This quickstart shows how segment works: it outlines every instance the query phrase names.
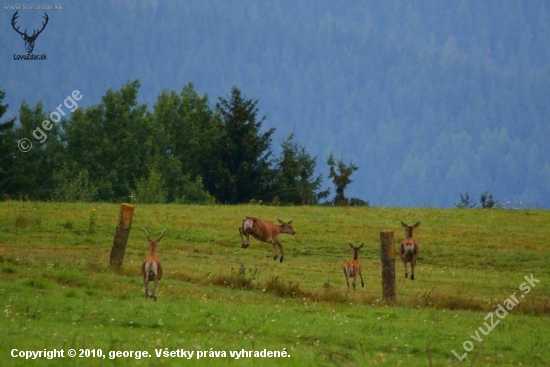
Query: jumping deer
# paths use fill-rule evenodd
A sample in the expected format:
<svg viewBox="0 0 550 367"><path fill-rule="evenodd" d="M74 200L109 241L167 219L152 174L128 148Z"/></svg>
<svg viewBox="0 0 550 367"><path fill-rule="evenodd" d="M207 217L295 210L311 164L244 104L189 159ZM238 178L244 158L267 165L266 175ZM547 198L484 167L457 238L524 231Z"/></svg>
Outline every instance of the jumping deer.
<svg viewBox="0 0 550 367"><path fill-rule="evenodd" d="M364 289L364 284L361 271L361 266L358 259L360 249L364 246L364 243L357 247L350 243L349 242L350 248L353 248L354 256L353 260L348 260L350 261L345 262L343 268L348 288L348 290L350 289L349 278L353 278L352 283L354 289L356 289L356 280L358 275L361 280L361 285Z"/></svg>
<svg viewBox="0 0 550 367"><path fill-rule="evenodd" d="M249 235L251 235L259 241L272 244L274 252L273 259L275 261L278 257L277 248L279 249L280 255L280 261L282 264L284 257L284 252L281 244L278 239L278 235L282 233L294 235L295 232L291 224L293 221L285 222L278 218L279 225L273 224L273 223L256 218L247 216L243 221L239 231L242 241L242 248L246 248L250 246Z"/></svg>
<svg viewBox="0 0 550 367"><path fill-rule="evenodd" d="M399 255L404 263L405 271L405 278L408 278L407 262L411 262L411 275L410 279L414 281L414 270L419 252L419 247L417 243L413 238L413 229L417 228L420 224L420 222L410 226L401 221L402 226L404 227L405 231L406 238L402 241L399 247Z"/></svg>
<svg viewBox="0 0 550 367"><path fill-rule="evenodd" d="M11 23L13 29L19 34L20 34L25 43L25 47L28 54L32 53L34 46L35 42L37 38L47 25L49 18L45 12L44 19L45 17L45 22L43 22L42 29L38 30L34 30L33 34L31 36L27 35L27 29L23 34L19 29L19 25L16 29L16 21L19 16L17 10L12 19Z"/></svg>
<svg viewBox="0 0 550 367"><path fill-rule="evenodd" d="M160 235L156 240L152 240L145 228L142 228L147 238L149 245L150 251L148 257L144 261L142 265L142 274L144 285L145 295L145 299L151 298L155 301L157 301L157 293L158 283L161 279L163 273L160 261L157 257L156 254L158 244L166 232L165 228ZM153 293L151 295L149 292L149 281L153 281L154 283Z"/></svg>

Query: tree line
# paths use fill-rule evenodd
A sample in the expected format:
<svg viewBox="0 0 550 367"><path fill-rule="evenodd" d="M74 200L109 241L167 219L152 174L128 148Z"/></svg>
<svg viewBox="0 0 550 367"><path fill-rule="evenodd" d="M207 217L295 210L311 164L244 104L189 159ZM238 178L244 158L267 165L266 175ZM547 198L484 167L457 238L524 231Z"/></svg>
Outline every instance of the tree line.
<svg viewBox="0 0 550 367"><path fill-rule="evenodd" d="M280 156L275 156L272 149L272 136L276 129L262 129L266 116L259 115L258 100L246 98L238 87L233 87L227 97L219 97L212 107L208 96L197 93L192 83L184 85L180 93L164 90L158 97L151 112L145 104L138 104L139 80L129 82L116 91L109 89L98 104L66 114L58 123L50 123L46 139L33 140L33 133L48 117L40 100L34 108L23 101L19 111L19 124L15 125L15 118L0 122L0 189L3 200L14 199L69 201L103 201L108 202L135 201L145 203L216 203L231 204L259 201L272 204L299 205L318 204L329 196L329 189L322 189L323 177L315 174L316 158L309 155L291 133L280 145ZM331 155L327 163L331 168L331 176L337 188L337 196L330 203L346 201L343 190L351 181L348 176L358 167L334 160ZM23 152L18 144L22 138L30 138L33 144L29 151ZM6 93L0 90L0 119L9 106L2 103ZM334 172L334 165L338 165L339 173Z"/></svg>

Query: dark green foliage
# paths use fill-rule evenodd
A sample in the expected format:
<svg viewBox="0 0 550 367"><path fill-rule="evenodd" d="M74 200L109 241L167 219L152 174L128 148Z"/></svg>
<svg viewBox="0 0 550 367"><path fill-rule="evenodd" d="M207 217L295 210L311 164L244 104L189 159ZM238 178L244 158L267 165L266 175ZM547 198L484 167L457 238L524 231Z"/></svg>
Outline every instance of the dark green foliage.
<svg viewBox="0 0 550 367"><path fill-rule="evenodd" d="M48 199L56 186L53 172L63 161L63 147L60 141L60 132L58 124L50 124L50 131L41 128L43 121L50 119L43 110L43 104L40 102L33 108L23 101L19 111L19 127L15 129L10 141L4 143L15 148L19 139L26 138L31 140L33 145L31 150L25 153L16 148L12 152L12 168L7 178L6 187L10 189L5 193L7 197L16 198L24 197L31 199L41 198Z"/></svg>
<svg viewBox="0 0 550 367"><path fill-rule="evenodd" d="M281 143L282 150L280 158L276 159L275 178L273 189L273 197L272 202L277 203L303 205L309 205L318 203L320 199L324 199L328 194L328 190L319 192L322 182L322 176L313 177L316 163L316 159L311 157L306 151L304 147L293 141L295 135L291 134L286 140Z"/></svg>
<svg viewBox="0 0 550 367"><path fill-rule="evenodd" d="M10 178L14 173L14 162L17 146L15 140L14 130L15 118L10 118L0 123L0 190L1 200L7 196L9 197L9 193L15 191L14 183ZM8 104L2 104L6 94L3 90L0 90L0 119L5 114L8 108Z"/></svg>
<svg viewBox="0 0 550 367"><path fill-rule="evenodd" d="M358 198L353 197L348 199L348 205L351 206L370 206L369 202Z"/></svg>
<svg viewBox="0 0 550 367"><path fill-rule="evenodd" d="M220 118L211 110L207 95L201 96L195 91L192 83L188 83L182 89L181 95L171 91L164 91L160 94L154 107L153 124L156 130L153 152L160 162L159 168L163 178L166 197L167 202L194 202L211 201L210 197L203 187L203 182L208 189L215 184L215 180L210 179L210 172L219 165L220 160L216 153L222 127ZM196 186L200 184L200 189Z"/></svg>
<svg viewBox="0 0 550 367"><path fill-rule="evenodd" d="M274 163L271 156L271 137L275 129L260 132L265 118L257 119L257 101L245 99L238 88L233 87L229 99L220 98L213 111L209 106L207 96L199 96L190 83L183 87L181 94L165 91L160 94L153 113L148 112L146 106L137 103L140 81L131 81L117 91L109 90L98 105L93 105L85 109L78 109L47 131L29 152L12 152L17 143L16 136L38 139L33 133L43 120L47 119L40 101L34 109L23 102L20 112L21 127L14 130L12 119L0 126L0 151L3 155L1 170L3 195L7 198L21 196L30 199L65 201L92 201L158 203L174 202L199 204L248 202L254 199L289 204L315 204L322 193L317 193L321 183L321 177L312 178L316 162L291 137L282 144L283 150L282 157Z"/></svg>
<svg viewBox="0 0 550 367"><path fill-rule="evenodd" d="M456 204L454 205L458 208L474 208L476 205L470 198L468 193L462 194L461 192L460 197L460 201Z"/></svg>
<svg viewBox="0 0 550 367"><path fill-rule="evenodd" d="M51 198L56 201L79 202L91 202L98 199L98 193L93 180L91 179L87 170L85 169L80 170L75 176L71 175L66 168L62 167L60 171L56 171L54 178L56 182L56 186L51 194Z"/></svg>
<svg viewBox="0 0 550 367"><path fill-rule="evenodd" d="M330 168L330 173L328 177L332 179L334 185L336 190L336 194L333 200L333 205L338 205L345 206L349 205L349 201L344 194L344 191L349 184L353 182L350 177L358 168L355 164L351 162L348 166L341 159L336 162L334 158L332 152L327 159L327 163ZM353 203L360 203L356 198ZM336 172L335 167L337 168L338 172Z"/></svg>
<svg viewBox="0 0 550 367"><path fill-rule="evenodd" d="M486 191L480 195L480 204L482 208L490 209L494 207L497 203L498 202L493 199L493 195L487 191Z"/></svg>
<svg viewBox="0 0 550 367"><path fill-rule="evenodd" d="M216 105L216 110L222 121L222 132L217 147L217 154L220 159L218 164L214 166L207 182L207 189L223 203L243 203L255 199L264 199L269 196L270 185L273 180L273 173L271 169L271 137L276 129L270 129L262 133L261 128L266 116L259 119L257 105L258 101L244 98L237 87L233 87L229 98L220 97Z"/></svg>
<svg viewBox="0 0 550 367"><path fill-rule="evenodd" d="M490 209L494 207L498 203L494 199L492 194L485 190L480 196L480 207L486 209ZM476 203L472 201L468 193L460 194L460 201L454 205L458 208L472 208L476 207Z"/></svg>
<svg viewBox="0 0 550 367"><path fill-rule="evenodd" d="M135 179L147 175L151 168L147 166L151 159L154 134L146 105L140 105L137 101L137 95L140 85L138 81L132 81L125 85L118 91L108 90L100 104L91 106L85 110L77 110L73 112L70 119L63 121L64 132L62 136L65 148L66 159L63 163L63 169L67 171L69 177L75 177L83 170L87 171L93 182L98 194L93 200L112 201L127 201L131 191L135 190Z"/></svg>
<svg viewBox="0 0 550 367"><path fill-rule="evenodd" d="M165 192L163 188L163 178L157 163L153 162L147 175L142 177L137 180L136 185L136 194L132 196L134 196L138 202L145 203L166 203L166 196Z"/></svg>
<svg viewBox="0 0 550 367"><path fill-rule="evenodd" d="M183 182L182 187L180 194L174 201L174 202L182 204L213 204L216 202L216 198L211 195L204 187L202 178L198 175L193 182L189 176L190 175L185 175L181 178Z"/></svg>

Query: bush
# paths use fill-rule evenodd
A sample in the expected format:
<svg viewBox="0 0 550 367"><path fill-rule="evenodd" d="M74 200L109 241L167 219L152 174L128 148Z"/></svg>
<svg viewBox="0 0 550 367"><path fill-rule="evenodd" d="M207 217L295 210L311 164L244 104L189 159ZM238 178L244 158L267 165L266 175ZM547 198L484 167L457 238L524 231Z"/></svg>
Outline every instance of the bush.
<svg viewBox="0 0 550 367"><path fill-rule="evenodd" d="M59 175L57 187L53 194L53 198L55 201L76 202L91 202L98 199L98 190L90 181L89 173L86 169L82 169L75 178L69 180L70 175L66 171Z"/></svg>
<svg viewBox="0 0 550 367"><path fill-rule="evenodd" d="M491 209L495 206L497 202L493 199L493 195L487 191L486 191L480 195L480 204L481 208L487 209ZM460 202L454 205L458 208L472 208L476 207L476 203L471 200L468 193L460 194Z"/></svg>
<svg viewBox="0 0 550 367"><path fill-rule="evenodd" d="M497 202L493 199L493 195L491 194L487 191L485 191L485 192L481 194L480 201L481 207L484 208L489 209L493 208L496 204Z"/></svg>
<svg viewBox="0 0 550 367"><path fill-rule="evenodd" d="M162 186L163 182L162 180L162 176L155 161L150 168L148 177L143 177L136 180L136 191L135 196L139 202L144 203L166 203L166 194Z"/></svg>
<svg viewBox="0 0 550 367"><path fill-rule="evenodd" d="M175 201L176 203L185 204L215 204L215 199L204 187L201 176L198 176L193 182L188 175L184 175L184 181L182 189L181 187L180 195Z"/></svg>

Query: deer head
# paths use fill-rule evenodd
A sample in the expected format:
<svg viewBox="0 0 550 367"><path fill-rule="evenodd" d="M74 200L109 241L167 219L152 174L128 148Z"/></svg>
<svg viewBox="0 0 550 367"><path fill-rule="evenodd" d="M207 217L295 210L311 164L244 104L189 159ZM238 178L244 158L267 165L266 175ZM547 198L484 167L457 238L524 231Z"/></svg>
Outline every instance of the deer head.
<svg viewBox="0 0 550 367"><path fill-rule="evenodd" d="M420 224L420 222L418 222L411 226L408 225L402 221L401 222L402 226L405 228L406 238L412 238L413 234L413 229L417 228Z"/></svg>
<svg viewBox="0 0 550 367"><path fill-rule="evenodd" d="M25 47L28 54L32 53L34 46L35 41L41 32L43 31L47 24L49 19L48 15L45 13L44 17L46 22L43 22L42 29L38 30L34 30L33 34L31 36L27 35L27 29L23 34L19 29L19 25L16 29L16 20L19 16L17 10L16 13L13 15L11 23L14 30L21 35L22 38L25 42Z"/></svg>
<svg viewBox="0 0 550 367"><path fill-rule="evenodd" d="M283 221L279 218L277 218L281 226L280 225L281 229L280 232L283 233L288 234L295 235L295 232L291 224L293 220L286 222Z"/></svg>
<svg viewBox="0 0 550 367"><path fill-rule="evenodd" d="M164 229L160 235L156 240L152 240L147 231L144 227L143 230L146 236L150 246L152 250L156 250L156 248L158 244L166 232L166 229Z"/></svg>
<svg viewBox="0 0 550 367"><path fill-rule="evenodd" d="M354 260L357 260L358 258L359 253L360 249L362 249L364 245L364 243L356 247L351 243L349 243L350 248L353 249L354 253Z"/></svg>

